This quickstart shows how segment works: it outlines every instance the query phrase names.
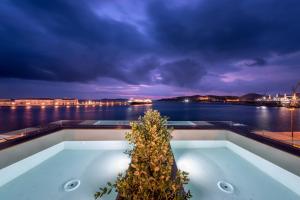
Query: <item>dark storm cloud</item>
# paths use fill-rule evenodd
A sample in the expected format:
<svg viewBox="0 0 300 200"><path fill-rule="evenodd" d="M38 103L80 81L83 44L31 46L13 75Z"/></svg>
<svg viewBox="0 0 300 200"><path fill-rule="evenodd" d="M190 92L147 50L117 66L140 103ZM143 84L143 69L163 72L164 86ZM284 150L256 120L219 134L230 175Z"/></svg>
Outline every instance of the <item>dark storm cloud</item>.
<svg viewBox="0 0 300 200"><path fill-rule="evenodd" d="M156 38L166 47L172 50L193 51L199 51L205 54L210 54L217 59L227 56L233 58L260 56L265 56L271 53L286 53L295 51L300 49L299 37L300 31L299 21L300 5L300 1L296 0L288 0L284 1L276 0L267 0L263 1L257 0L207 0L205 1L199 1L195 4L180 6L173 6L162 1L154 1L149 7L148 11L152 21L152 31Z"/></svg>
<svg viewBox="0 0 300 200"><path fill-rule="evenodd" d="M188 59L184 59L182 60L176 61L162 65L159 69L162 84L163 83L169 85L171 85L183 87L189 87L193 88L197 87L202 78L207 74L206 69L197 62L193 60Z"/></svg>
<svg viewBox="0 0 300 200"><path fill-rule="evenodd" d="M118 22L114 20L97 16L91 9L92 5L87 4L89 1L55 0L47 1L30 0L20 1L16 0L14 5L23 11L41 26L45 28L50 33L58 36L67 40L71 40L80 43L94 47L98 45L105 46L115 45L122 46L128 50L139 50L146 47L142 43L144 42L140 34L138 34L135 28L127 24Z"/></svg>
<svg viewBox="0 0 300 200"><path fill-rule="evenodd" d="M31 80L46 81L51 81L56 84L68 83L76 85L83 83L93 87L98 83L102 86L124 84L123 88L127 85L134 89L140 85L154 86L152 95L159 85L163 85L165 93L167 87L174 88L191 88L197 93L199 88L203 90L232 92L236 90L242 91L241 87L233 87L233 85L246 86L244 90L258 88L263 84L268 85L275 85L273 74L285 74L280 83L290 84L300 72L299 60L300 56L300 22L300 0L198 0L184 1L180 0L148 1L126 0L123 4L116 0L105 1L89 0L3 0L0 5L0 77L5 83L12 84L7 79L18 80L28 80L32 88ZM263 74L267 71L270 77L256 75ZM293 73L283 73L288 70L293 70ZM251 85L253 81L261 84ZM115 80L110 83L104 80Z"/></svg>
<svg viewBox="0 0 300 200"><path fill-rule="evenodd" d="M0 76L3 77L57 81L81 81L83 82L93 80L99 77L111 77L126 81L127 79L122 72L127 70L120 66L124 59L129 59L137 56L149 48L149 46L143 37L133 26L107 18L101 18L95 14L89 9L88 5L81 1L31 1L10 1L14 3L2 8L2 15L0 27L1 48L0 51Z"/></svg>

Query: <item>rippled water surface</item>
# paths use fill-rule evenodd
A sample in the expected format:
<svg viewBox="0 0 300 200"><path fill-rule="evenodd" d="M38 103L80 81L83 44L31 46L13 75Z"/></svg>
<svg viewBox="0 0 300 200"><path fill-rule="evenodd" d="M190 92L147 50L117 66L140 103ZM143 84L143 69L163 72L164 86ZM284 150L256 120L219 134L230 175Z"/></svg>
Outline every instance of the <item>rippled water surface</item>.
<svg viewBox="0 0 300 200"><path fill-rule="evenodd" d="M58 107L60 108L48 107L44 108L38 107L32 107L28 109L21 107L14 109L7 107L0 107L0 132L45 124L50 122L64 119L73 120L129 120L136 119L148 109L151 108L159 110L164 115L168 116L172 120L183 120L232 121L246 124L258 129L263 129L277 131L289 131L291 126L291 112L288 108L268 107L262 107L238 105L220 104L185 103L171 102L156 102L152 105L124 106L81 107ZM300 130L300 109L293 111L294 123L295 130Z"/></svg>

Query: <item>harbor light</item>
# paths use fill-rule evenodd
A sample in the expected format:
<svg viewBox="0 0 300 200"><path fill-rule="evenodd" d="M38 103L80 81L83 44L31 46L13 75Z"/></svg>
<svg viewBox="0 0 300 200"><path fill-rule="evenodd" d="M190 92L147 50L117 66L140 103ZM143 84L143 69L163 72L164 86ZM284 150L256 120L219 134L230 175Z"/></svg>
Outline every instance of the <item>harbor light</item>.
<svg viewBox="0 0 300 200"><path fill-rule="evenodd" d="M190 100L186 98L185 100L184 98L184 103L189 103L190 101Z"/></svg>
<svg viewBox="0 0 300 200"><path fill-rule="evenodd" d="M291 131L292 143L294 142L294 118L293 120L294 116L293 118L293 111L296 109L293 107L291 107L289 108L290 112L290 127Z"/></svg>
<svg viewBox="0 0 300 200"><path fill-rule="evenodd" d="M146 104L152 104L152 100L150 99L135 99L131 98L127 103L131 105Z"/></svg>

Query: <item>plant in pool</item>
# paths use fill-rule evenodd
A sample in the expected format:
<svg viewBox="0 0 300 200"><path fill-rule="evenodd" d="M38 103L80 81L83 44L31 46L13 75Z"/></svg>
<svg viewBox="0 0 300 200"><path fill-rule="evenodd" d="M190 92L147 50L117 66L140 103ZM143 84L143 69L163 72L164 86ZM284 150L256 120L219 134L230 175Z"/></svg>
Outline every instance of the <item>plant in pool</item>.
<svg viewBox="0 0 300 200"><path fill-rule="evenodd" d="M131 123L131 131L126 134L126 138L131 146L126 152L131 158L131 163L124 174L119 174L115 183L108 183L106 187L100 188L98 192L95 193L95 199L101 198L103 195L108 194L114 189L118 194L118 199L123 200L186 200L192 197L190 191L184 192L183 185L189 183L188 174L183 171L177 170L176 166L170 145L171 135L172 130L167 128L167 117L162 117L158 111L148 110L144 116L139 118L138 122Z"/></svg>

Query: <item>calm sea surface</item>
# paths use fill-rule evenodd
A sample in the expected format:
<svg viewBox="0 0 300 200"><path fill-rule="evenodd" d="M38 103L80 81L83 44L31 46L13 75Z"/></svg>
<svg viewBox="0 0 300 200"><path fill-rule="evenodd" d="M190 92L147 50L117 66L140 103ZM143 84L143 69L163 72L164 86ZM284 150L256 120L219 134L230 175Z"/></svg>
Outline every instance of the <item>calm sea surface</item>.
<svg viewBox="0 0 300 200"><path fill-rule="evenodd" d="M246 124L257 129L261 129L277 131L290 131L290 126L291 112L288 108L266 107L262 107L238 105L218 104L184 103L172 102L156 102L152 105L148 106L143 105L135 106L113 106L91 107L69 107L71 108L61 107L57 108L51 107L42 108L38 107L33 107L29 109L19 107L15 109L12 109L8 107L0 107L0 132L4 132L9 130L13 130L40 125L59 120L93 120L97 119L102 120L129 120L136 119L145 112L149 108L155 109L160 111L162 115L166 115L172 120L183 120L232 121ZM300 130L300 108L294 111L294 125L296 130Z"/></svg>

